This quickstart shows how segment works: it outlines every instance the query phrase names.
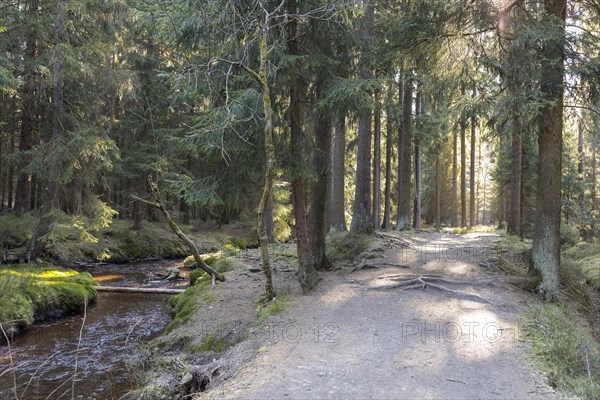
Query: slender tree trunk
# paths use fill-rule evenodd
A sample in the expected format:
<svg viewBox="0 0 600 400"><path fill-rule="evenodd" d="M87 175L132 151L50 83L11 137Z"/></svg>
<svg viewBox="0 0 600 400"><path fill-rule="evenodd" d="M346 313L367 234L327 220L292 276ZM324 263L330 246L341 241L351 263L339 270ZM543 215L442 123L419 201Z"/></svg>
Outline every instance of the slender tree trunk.
<svg viewBox="0 0 600 400"><path fill-rule="evenodd" d="M460 178L461 194L461 227L465 227L467 225L466 206L466 121L464 117L463 117L460 124L461 138L461 174Z"/></svg>
<svg viewBox="0 0 600 400"><path fill-rule="evenodd" d="M371 173L371 112L368 108L364 108L360 113L358 131L357 165L354 206L353 211L353 216L350 231L360 233L371 233L373 229L371 210L371 181L370 177ZM364 44L364 49L361 55L360 64L360 78L364 80L369 80L373 78L373 74L370 63L371 52L373 48L374 32L374 4L375 0L363 0L364 13L361 33Z"/></svg>
<svg viewBox="0 0 600 400"><path fill-rule="evenodd" d="M476 137L477 119L474 115L471 118L471 139L470 148L471 152L470 157L470 191L469 189L470 196L469 207L470 205L469 216L469 226L473 227L475 225L476 215L476 201L475 197L476 189L476 172L475 174L476 166Z"/></svg>
<svg viewBox="0 0 600 400"><path fill-rule="evenodd" d="M273 198L272 193L269 199L265 212L265 226L267 237L268 243L276 243L275 234L274 224L273 209L274 205L273 204Z"/></svg>
<svg viewBox="0 0 600 400"><path fill-rule="evenodd" d="M257 230L261 251L262 269L266 279L265 284L265 292L263 298L264 305L275 298L275 290L273 285L267 234L265 228L264 219L265 213L272 189L274 177L274 169L276 160L274 147L273 136L274 132L273 125L273 112L268 81L268 60L270 51L267 42L268 32L268 28L264 26L260 46L260 64L259 73L248 69L248 71L261 87L265 126L264 127L265 154L266 158L265 180L262 194L257 211Z"/></svg>
<svg viewBox="0 0 600 400"><path fill-rule="evenodd" d="M13 202L14 180L14 175L15 173L13 164L11 162L9 169L7 179L7 209L13 209ZM13 133L10 137L10 154L14 154L15 150L15 136Z"/></svg>
<svg viewBox="0 0 600 400"><path fill-rule="evenodd" d="M26 43L25 56L23 62L25 71L22 95L22 105L21 126L19 147L19 151L23 157L23 161L20 165L20 169L16 187L15 196L14 210L20 213L23 213L30 210L31 176L23 170L32 159L27 153L32 150L33 142L33 119L35 104L35 92L36 88L35 69L35 61L37 50L37 44L35 30L30 30L28 36ZM38 0L29 0L28 5L28 13L30 18L34 18L38 12Z"/></svg>
<svg viewBox="0 0 600 400"><path fill-rule="evenodd" d="M592 211L595 211L597 208L596 202L597 198L597 178L596 174L597 166L597 148L595 144L592 148L591 171L591 189L590 196Z"/></svg>
<svg viewBox="0 0 600 400"><path fill-rule="evenodd" d="M582 122L580 120L578 128L578 178L584 188L585 186L584 161L584 127ZM585 208L585 190L581 190L578 196L579 208L581 214ZM581 228L581 232L584 237L588 235L584 224L580 224ZM581 222L581 215L579 219Z"/></svg>
<svg viewBox="0 0 600 400"><path fill-rule="evenodd" d="M439 229L441 228L441 184L440 177L441 179L440 166L440 153L441 151L439 143L436 143L435 164L435 220L436 228Z"/></svg>
<svg viewBox="0 0 600 400"><path fill-rule="evenodd" d="M375 96L374 127L373 176L373 199L372 216L374 229L377 230L381 228L381 214L380 216L381 208L380 204L381 198L380 194L381 170L381 156L380 152L381 146L381 110L379 106L379 95L376 91Z"/></svg>
<svg viewBox="0 0 600 400"><path fill-rule="evenodd" d="M514 112L513 117L512 148L511 155L511 170L510 193L510 199L508 216L507 233L514 235L521 235L521 192L522 170L522 126L520 117Z"/></svg>
<svg viewBox="0 0 600 400"><path fill-rule="evenodd" d="M453 140L452 144L453 146L452 153L453 151L452 174L452 193L451 216L451 226L456 227L458 223L458 177L457 173L458 169L458 164L457 141L457 133L456 128L453 131Z"/></svg>
<svg viewBox="0 0 600 400"><path fill-rule="evenodd" d="M411 159L413 135L412 134L412 116L413 94L413 82L410 70L405 76L402 112L402 143L399 164L399 191L398 220L396 228L399 231L409 229L411 224L411 190L412 164Z"/></svg>
<svg viewBox="0 0 600 400"><path fill-rule="evenodd" d="M3 157L4 159L3 149L4 137L1 133L0 135L0 214L3 210L4 212L5 194L5 188L4 171L3 164L4 166Z"/></svg>
<svg viewBox="0 0 600 400"><path fill-rule="evenodd" d="M480 194L481 186L481 178L483 166L482 163L482 150L481 152L482 145L482 141L480 138L478 145L478 167L479 165L478 178L476 183L477 185L477 193L476 200L477 198L476 215L476 225L484 224L483 219L484 218L480 219L481 197L481 192Z"/></svg>
<svg viewBox="0 0 600 400"><path fill-rule="evenodd" d="M543 46L544 60L540 75L544 77L541 83L541 91L544 96L545 105L540 111L539 121L538 142L539 149L536 212L533 240L532 255L533 267L542 274L542 282L539 288L546 298L552 300L559 296L560 240L561 179L563 114L564 48L565 40L566 0L546 0L543 5L547 13L560 21L559 33L546 40Z"/></svg>
<svg viewBox="0 0 600 400"><path fill-rule="evenodd" d="M332 151L331 174L332 177L331 182L330 210L329 218L331 232L346 231L347 227L345 219L345 166L346 136L345 117L344 112L340 111L333 117L334 122Z"/></svg>
<svg viewBox="0 0 600 400"><path fill-rule="evenodd" d="M393 113L391 105L393 100L393 86L391 83L388 90L388 97L387 102L388 106L386 110L386 160L384 200L384 206L383 229L391 229L391 197L392 175L392 165L393 143L393 120L392 113Z"/></svg>
<svg viewBox="0 0 600 400"><path fill-rule="evenodd" d="M311 188L311 205L309 213L309 239L311 262L314 269L318 270L323 269L327 269L329 266L325 252L326 248L327 218L327 198L329 178L329 164L331 137L330 115L325 111L320 111L317 123L315 138L317 148L313 155L313 162L315 174L317 178Z"/></svg>
<svg viewBox="0 0 600 400"><path fill-rule="evenodd" d="M414 140L414 159L415 187L414 210L413 212L414 216L414 221L413 225L415 229L421 229L421 211L422 189L421 151L420 132L416 132ZM416 112L417 126L419 130L421 125L422 101L421 92L418 90L416 97Z"/></svg>
<svg viewBox="0 0 600 400"><path fill-rule="evenodd" d="M180 214L181 212L182 223L186 225L190 224L190 208L188 203L182 198L180 198Z"/></svg>

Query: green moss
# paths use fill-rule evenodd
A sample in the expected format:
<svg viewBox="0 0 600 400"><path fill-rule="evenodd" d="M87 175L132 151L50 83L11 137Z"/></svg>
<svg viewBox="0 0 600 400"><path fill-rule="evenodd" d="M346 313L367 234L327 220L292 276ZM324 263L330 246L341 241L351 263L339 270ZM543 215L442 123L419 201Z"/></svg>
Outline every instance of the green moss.
<svg viewBox="0 0 600 400"><path fill-rule="evenodd" d="M216 301L218 295L211 291L211 282L207 280L208 281L199 282L182 293L170 299L170 303L175 312L175 316L172 321L168 324L165 330L168 333L180 326L187 321L191 319L193 313L201 309L207 304Z"/></svg>
<svg viewBox="0 0 600 400"><path fill-rule="evenodd" d="M327 256L328 260L333 263L339 262L352 261L361 253L369 247L373 240L373 236L344 232L332 234L328 237Z"/></svg>
<svg viewBox="0 0 600 400"><path fill-rule="evenodd" d="M97 293L94 287L95 283L90 275L86 273L78 273L72 270L55 267L46 263L27 265L16 265L0 269L0 322L7 331L13 334L31 325L36 321L65 315L82 309L85 301L95 301Z"/></svg>
<svg viewBox="0 0 600 400"><path fill-rule="evenodd" d="M209 257L204 260L206 263L218 272L225 273L235 269L236 265L231 258L225 258ZM194 269L189 275L190 285L196 285L197 283L208 282L212 281L212 277L201 269Z"/></svg>
<svg viewBox="0 0 600 400"><path fill-rule="evenodd" d="M223 244L226 248L230 247L233 249L241 250L246 248L247 246L247 242L243 239L235 237L229 237L225 243Z"/></svg>
<svg viewBox="0 0 600 400"><path fill-rule="evenodd" d="M260 300L257 308L258 314L257 321L258 325L268 317L282 312L289 306L291 300L289 294L283 294L278 296L267 304L266 306L262 306Z"/></svg>
<svg viewBox="0 0 600 400"><path fill-rule="evenodd" d="M190 350L197 352L210 351L217 352L221 352L224 348L225 341L224 338L220 338L217 333L213 333L208 335L204 341Z"/></svg>
<svg viewBox="0 0 600 400"><path fill-rule="evenodd" d="M538 368L547 374L551 384L560 390L574 394L584 399L600 399L600 345L579 323L572 310L566 310L563 306L549 304L532 308L525 316L524 330L532 345L531 349Z"/></svg>
<svg viewBox="0 0 600 400"><path fill-rule="evenodd" d="M581 286L585 285L589 285L596 289L600 289L600 244L596 243L580 243L567 249L563 252L563 256L561 266L562 277L572 284Z"/></svg>

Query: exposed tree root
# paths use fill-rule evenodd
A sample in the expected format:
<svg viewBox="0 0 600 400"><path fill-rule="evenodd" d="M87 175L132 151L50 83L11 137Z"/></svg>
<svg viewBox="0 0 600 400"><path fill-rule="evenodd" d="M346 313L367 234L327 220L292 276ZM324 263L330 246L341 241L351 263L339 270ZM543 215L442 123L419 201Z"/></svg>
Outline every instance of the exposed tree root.
<svg viewBox="0 0 600 400"><path fill-rule="evenodd" d="M491 304L492 302L476 294L457 290L454 290L441 285L439 283L467 285L483 285L492 284L493 282L489 280L466 280L462 281L450 279L443 276L435 274L421 275L413 275L393 275L379 278L382 279L390 279L399 282L394 284L371 287L367 288L370 290L383 290L400 289L404 290L419 289L423 290L429 287L440 291L448 293L458 298L471 301Z"/></svg>
<svg viewBox="0 0 600 400"><path fill-rule="evenodd" d="M387 263L388 262L384 262L375 264L366 263L362 263L357 266L358 267L353 268L351 272L354 272L359 270L368 269L378 269L393 268L410 269L410 266L406 265Z"/></svg>

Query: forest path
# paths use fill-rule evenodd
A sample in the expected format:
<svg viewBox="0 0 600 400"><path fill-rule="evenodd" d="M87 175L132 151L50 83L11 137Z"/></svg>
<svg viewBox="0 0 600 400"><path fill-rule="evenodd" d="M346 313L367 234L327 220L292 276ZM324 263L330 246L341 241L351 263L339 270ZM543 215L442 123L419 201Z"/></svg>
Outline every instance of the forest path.
<svg viewBox="0 0 600 400"><path fill-rule="evenodd" d="M328 274L313 295L302 297L288 310L272 319L268 325L270 344L235 377L214 390L201 394L200 398L291 399L327 398L396 399L434 398L439 399L512 399L553 398L556 394L531 367L524 354L526 345L519 327L519 315L536 299L521 290L501 281L503 275L480 265L488 256L490 235L449 235L430 233L409 236L387 232L380 235L375 245L361 262L378 268L361 269L351 272L347 269ZM496 284L465 285L447 282L435 283L453 290L477 294L490 302L474 301L433 287L410 289L371 290L375 286L398 283L385 276L398 274L441 275L454 281L469 280L478 283L492 281Z"/></svg>

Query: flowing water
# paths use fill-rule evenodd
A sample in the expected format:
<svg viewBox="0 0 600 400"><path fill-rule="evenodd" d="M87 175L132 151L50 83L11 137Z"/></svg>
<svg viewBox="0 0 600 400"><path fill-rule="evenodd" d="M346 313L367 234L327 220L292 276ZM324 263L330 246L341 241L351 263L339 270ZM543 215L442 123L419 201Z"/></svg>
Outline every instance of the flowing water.
<svg viewBox="0 0 600 400"><path fill-rule="evenodd" d="M171 319L172 312L168 302L170 295L156 294L100 293L98 301L88 307L85 316L81 314L58 320L39 324L11 341L10 353L6 344L0 346L0 374L4 373L0 378L0 399L11 399L16 384L18 398L27 400L71 398L74 385L75 398L104 400L117 399L134 387L135 383L127 362L135 353L138 346L160 333ZM89 270L103 286L165 286L151 282L157 278L151 273L164 274L166 269L181 265L174 262L152 262L123 265L107 265Z"/></svg>

